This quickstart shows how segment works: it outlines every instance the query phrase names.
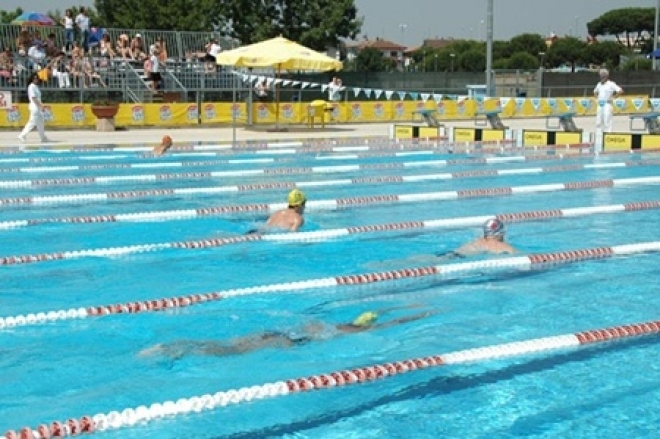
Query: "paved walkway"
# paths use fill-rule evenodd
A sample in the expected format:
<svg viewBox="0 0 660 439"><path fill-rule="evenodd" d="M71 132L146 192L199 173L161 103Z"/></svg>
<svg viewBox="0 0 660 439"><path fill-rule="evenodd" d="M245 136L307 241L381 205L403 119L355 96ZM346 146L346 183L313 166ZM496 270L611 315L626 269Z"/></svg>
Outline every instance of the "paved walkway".
<svg viewBox="0 0 660 439"><path fill-rule="evenodd" d="M84 145L97 144L112 144L159 143L163 135L168 134L173 138L174 143L199 141L224 143L231 142L233 138L233 131L231 127L206 127L204 128L144 128L106 133L89 130L61 130L47 131L47 135L54 143L45 145L51 146L77 144ZM270 132L263 128L248 129L241 127L236 128L236 140L240 142L250 140L270 142L298 139L388 136L391 124L345 124L313 130L304 128L291 127L288 132ZM545 130L545 118L538 119L508 119L503 122L513 129L536 129ZM17 138L19 131L1 130L0 135L0 147L18 147L21 143ZM588 132L595 131L595 117L579 117L575 119L577 126ZM614 120L614 132L629 132L629 116L616 116ZM475 127L473 120L451 121L446 123L446 127ZM26 146L40 146L38 133L34 131L27 136Z"/></svg>

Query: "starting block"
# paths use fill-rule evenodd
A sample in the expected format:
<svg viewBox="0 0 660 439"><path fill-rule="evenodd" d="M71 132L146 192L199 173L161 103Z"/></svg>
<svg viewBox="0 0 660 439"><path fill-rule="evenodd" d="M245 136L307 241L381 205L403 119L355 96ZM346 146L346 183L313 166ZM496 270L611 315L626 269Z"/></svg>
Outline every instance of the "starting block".
<svg viewBox="0 0 660 439"><path fill-rule="evenodd" d="M435 116L436 110L425 109L413 111L413 121L416 114L420 115L425 122L426 122L429 127L440 127L441 125Z"/></svg>
<svg viewBox="0 0 660 439"><path fill-rule="evenodd" d="M630 115L630 131L642 131L647 130L649 134L660 134L660 123L658 119L660 117L660 113L656 112L650 113L638 114ZM638 127L634 127L634 121L638 119L642 119L644 123L643 128Z"/></svg>
<svg viewBox="0 0 660 439"><path fill-rule="evenodd" d="M557 129L562 128L566 132L581 132L582 130L576 126L573 117L577 114L574 112L568 112L566 113L561 113L553 114L546 116L546 128L551 129ZM555 125L551 125L550 121L555 118L557 118L559 124Z"/></svg>
<svg viewBox="0 0 660 439"><path fill-rule="evenodd" d="M502 112L499 110L495 110L491 111L480 111L475 114L475 126L486 126L490 123L491 128L495 130L505 130L508 128L503 123L499 115ZM483 116L486 118L482 121L479 121L478 116Z"/></svg>

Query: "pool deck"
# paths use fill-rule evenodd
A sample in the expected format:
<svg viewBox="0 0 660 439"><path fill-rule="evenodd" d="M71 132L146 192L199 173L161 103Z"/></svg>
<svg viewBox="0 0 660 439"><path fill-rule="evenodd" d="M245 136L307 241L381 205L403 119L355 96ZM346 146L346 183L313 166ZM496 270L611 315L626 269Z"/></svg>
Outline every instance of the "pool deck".
<svg viewBox="0 0 660 439"><path fill-rule="evenodd" d="M43 144L50 147L74 143L87 145L151 143L157 144L165 134L171 135L175 143L197 141L226 143L232 141L233 133L232 127L221 127L187 128L140 128L109 133L90 130L47 130L47 135L54 143ZM391 123L385 124L345 124L328 126L324 129L310 129L295 127L286 132L272 132L262 128L236 128L236 140L240 142L248 140L270 142L299 139L388 136ZM545 130L546 118L536 118L534 119L508 119L503 122L512 129L534 129ZM22 143L16 138L21 130L0 130L0 147L16 147ZM576 117L575 120L578 127L588 132L595 131L595 117ZM614 132L629 132L629 116L614 116ZM461 121L447 121L445 127L476 127L471 119ZM37 146L41 145L37 134L34 130L27 137L26 146Z"/></svg>

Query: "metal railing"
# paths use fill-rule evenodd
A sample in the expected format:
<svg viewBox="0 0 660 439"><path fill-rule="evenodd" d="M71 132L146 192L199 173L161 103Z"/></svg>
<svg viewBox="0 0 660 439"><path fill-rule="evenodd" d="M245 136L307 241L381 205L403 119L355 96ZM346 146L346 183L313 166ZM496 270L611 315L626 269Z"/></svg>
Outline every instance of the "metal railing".
<svg viewBox="0 0 660 439"><path fill-rule="evenodd" d="M90 47L98 47L103 34L108 34L112 47L116 51L117 43L121 37L125 36L129 42L139 33L142 41L142 52L147 53L151 45L159 42L167 53L167 58L174 60L190 60L197 59L198 55L203 56L206 51L205 46L211 38L215 38L224 51L238 46L238 42L223 36L217 32L191 32L165 31L145 29L106 28L102 26L92 27L90 34ZM26 30L31 41L37 37L41 40L46 40L47 36L51 34L55 35L55 47L64 48L67 44L64 27L58 26L25 26L6 24L0 24L0 45L3 49L8 47L17 52L21 49L19 38L22 30ZM26 41L21 47L27 52L29 46ZM81 35L76 32L75 41L81 41Z"/></svg>

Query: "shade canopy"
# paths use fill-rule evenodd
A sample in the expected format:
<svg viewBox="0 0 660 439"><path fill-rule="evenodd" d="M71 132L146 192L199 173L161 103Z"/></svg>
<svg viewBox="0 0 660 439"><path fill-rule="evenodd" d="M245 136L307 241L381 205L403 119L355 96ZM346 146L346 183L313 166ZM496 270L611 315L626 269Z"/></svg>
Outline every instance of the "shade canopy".
<svg viewBox="0 0 660 439"><path fill-rule="evenodd" d="M344 64L339 61L282 37L277 37L272 39L241 47L232 50L219 53L216 57L216 62L220 65L227 65L239 67L252 67L256 68L273 67L279 70L295 70L318 71L340 70Z"/></svg>
<svg viewBox="0 0 660 439"><path fill-rule="evenodd" d="M47 15L41 13L35 12L25 12L14 19L11 24L21 25L42 26L55 26L56 22L52 18Z"/></svg>

